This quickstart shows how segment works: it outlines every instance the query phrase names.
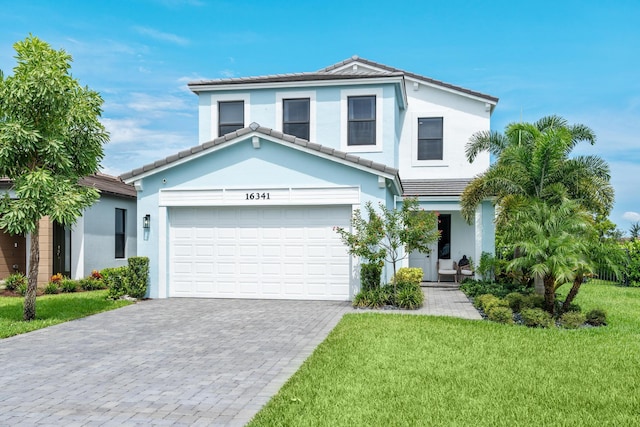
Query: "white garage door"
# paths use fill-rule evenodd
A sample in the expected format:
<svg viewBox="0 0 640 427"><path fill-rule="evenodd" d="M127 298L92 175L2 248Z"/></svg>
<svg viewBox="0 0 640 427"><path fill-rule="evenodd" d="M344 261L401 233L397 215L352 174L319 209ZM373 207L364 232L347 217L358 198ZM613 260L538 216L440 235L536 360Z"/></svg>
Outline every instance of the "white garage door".
<svg viewBox="0 0 640 427"><path fill-rule="evenodd" d="M351 213L351 206L311 207L288 207L255 208L235 207L225 207L171 208L169 215L170 227L170 297L255 298L288 299L347 300L349 296L349 273L350 257L335 231L334 226L348 227Z"/></svg>

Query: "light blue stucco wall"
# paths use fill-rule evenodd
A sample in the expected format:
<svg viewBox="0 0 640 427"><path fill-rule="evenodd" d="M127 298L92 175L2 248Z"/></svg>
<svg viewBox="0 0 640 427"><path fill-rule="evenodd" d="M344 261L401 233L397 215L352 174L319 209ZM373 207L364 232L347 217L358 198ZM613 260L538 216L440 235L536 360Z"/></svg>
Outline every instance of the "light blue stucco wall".
<svg viewBox="0 0 640 427"><path fill-rule="evenodd" d="M151 214L151 229L147 232L141 232L138 241L138 255L149 257L151 274L150 298L158 297L158 279L161 274L168 278L168 271L158 271L160 251L160 232L168 237L170 218L167 218L165 229L160 230L159 205L159 192L163 189L204 189L237 188L257 189L268 187L275 188L304 187L333 187L356 186L360 188L360 207L370 200L375 206L380 202L388 204L389 200L393 201L392 188L379 188L377 174L362 170L286 146L261 138L259 149L254 148L250 137L215 151L142 179L143 190L138 193L138 217L142 218L146 214ZM168 250L168 238L166 244L164 250ZM141 218L137 227L141 229Z"/></svg>
<svg viewBox="0 0 640 427"><path fill-rule="evenodd" d="M127 258L137 255L137 225L136 200L131 198L124 198L103 194L97 202L84 212L84 275L89 275L93 269L99 270L108 267L114 267L127 265ZM125 259L115 259L115 208L125 209L125 231L126 235L125 252Z"/></svg>
<svg viewBox="0 0 640 427"><path fill-rule="evenodd" d="M212 112L217 106L218 99L229 100L233 94L238 95L238 99L245 97L249 99L249 113L245 120L245 127L254 122L272 129L276 129L280 127L282 119L276 112L277 94L282 94L298 92L311 92L315 93L316 115L310 119L316 123L316 138L312 141L336 149L344 150L341 144L342 121L346 120L346 112L341 107L341 95L343 91L372 89L382 90L382 111L377 111L377 119L382 122L382 135L376 135L382 142L382 152L365 152L359 151L355 154L389 166L396 167L398 162L397 145L402 124L398 122L399 118L398 93L395 84L386 83L373 85L350 85L327 87L322 86L312 87L257 89L237 91L229 90L203 93L199 94L199 125L200 143L210 140L217 123L212 123L213 118Z"/></svg>

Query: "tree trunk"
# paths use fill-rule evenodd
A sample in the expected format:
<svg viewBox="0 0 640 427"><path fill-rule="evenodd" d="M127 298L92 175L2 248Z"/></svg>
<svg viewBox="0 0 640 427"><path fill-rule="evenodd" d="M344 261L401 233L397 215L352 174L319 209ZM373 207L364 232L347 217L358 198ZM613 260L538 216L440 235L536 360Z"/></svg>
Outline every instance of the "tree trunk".
<svg viewBox="0 0 640 427"><path fill-rule="evenodd" d="M35 229L31 232L30 243L29 271L28 274L28 285L24 300L24 306L23 319L26 321L34 320L36 316L36 298L39 263L39 225L37 222Z"/></svg>
<svg viewBox="0 0 640 427"><path fill-rule="evenodd" d="M544 279L540 277L536 276L534 278L534 289L536 293L540 295L544 295L545 293L545 286Z"/></svg>
<svg viewBox="0 0 640 427"><path fill-rule="evenodd" d="M553 277L545 277L544 282L544 290L545 310L554 316L555 306L555 281Z"/></svg>
<svg viewBox="0 0 640 427"><path fill-rule="evenodd" d="M562 314L568 311L570 305L578 293L579 290L583 281L583 275L577 275L574 280L572 287L565 300L562 307Z"/></svg>

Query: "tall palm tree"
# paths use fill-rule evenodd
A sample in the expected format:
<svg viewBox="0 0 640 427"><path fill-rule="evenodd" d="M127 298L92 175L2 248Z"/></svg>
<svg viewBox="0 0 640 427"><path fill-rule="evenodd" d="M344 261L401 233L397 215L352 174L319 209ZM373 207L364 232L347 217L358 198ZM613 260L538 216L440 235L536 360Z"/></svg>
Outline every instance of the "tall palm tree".
<svg viewBox="0 0 640 427"><path fill-rule="evenodd" d="M614 195L608 164L598 156L581 156L569 157L573 149L580 142L595 143L596 137L591 129L581 124L571 125L563 118L558 116L547 116L534 123L510 123L503 134L494 131L477 133L472 136L466 147L467 158L471 163L480 152L488 151L497 158L486 172L475 177L462 194L461 203L463 216L469 223L473 219L476 207L485 199L494 198L498 211L498 225L508 222L510 214L529 203L532 198L558 204L566 198L575 200L589 212L607 214L613 206Z"/></svg>

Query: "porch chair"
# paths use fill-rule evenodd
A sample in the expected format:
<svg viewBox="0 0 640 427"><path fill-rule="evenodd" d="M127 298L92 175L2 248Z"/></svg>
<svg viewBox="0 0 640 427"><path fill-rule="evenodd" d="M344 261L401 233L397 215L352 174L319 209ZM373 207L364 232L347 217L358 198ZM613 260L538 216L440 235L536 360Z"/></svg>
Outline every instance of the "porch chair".
<svg viewBox="0 0 640 427"><path fill-rule="evenodd" d="M438 259L437 265L438 277L438 282L440 282L441 276L453 276L455 284L457 281L458 269L455 261L451 259Z"/></svg>

